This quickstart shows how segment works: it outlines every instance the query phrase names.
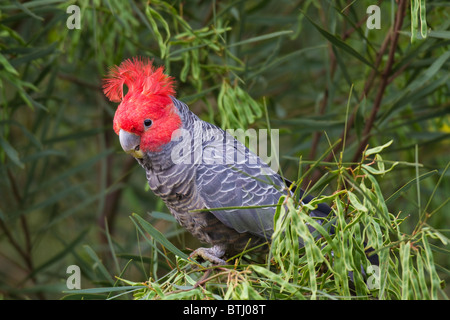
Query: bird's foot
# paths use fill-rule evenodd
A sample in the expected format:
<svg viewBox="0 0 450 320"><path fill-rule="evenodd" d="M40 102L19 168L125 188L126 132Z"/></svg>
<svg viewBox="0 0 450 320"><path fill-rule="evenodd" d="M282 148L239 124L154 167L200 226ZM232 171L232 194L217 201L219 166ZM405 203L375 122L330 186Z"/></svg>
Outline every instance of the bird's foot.
<svg viewBox="0 0 450 320"><path fill-rule="evenodd" d="M222 247L216 246L214 246L210 248L199 248L194 251L189 257L190 258L194 258L199 257L206 261L208 261L216 265L225 265L227 264L225 260L221 259L225 253L225 251Z"/></svg>

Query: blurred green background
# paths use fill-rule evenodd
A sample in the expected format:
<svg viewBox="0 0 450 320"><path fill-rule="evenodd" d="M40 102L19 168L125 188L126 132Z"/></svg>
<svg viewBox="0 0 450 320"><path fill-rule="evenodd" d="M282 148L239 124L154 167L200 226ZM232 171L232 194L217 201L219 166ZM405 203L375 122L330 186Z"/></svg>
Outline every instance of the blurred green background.
<svg viewBox="0 0 450 320"><path fill-rule="evenodd" d="M107 101L101 90L101 80L112 66L134 56L150 57L177 80L177 97L190 105L191 110L203 119L226 128L263 128L267 127L265 107L271 127L280 130L280 158L284 176L296 180L300 155L303 171L347 130L344 161L358 162L366 145L375 146L395 141L383 154L384 160L400 162L390 174L379 179L385 197L399 196L389 204L389 212L404 218L405 233L410 231L427 213L432 215L426 222L445 236L449 235L450 208L448 201L450 193L449 171L443 172L450 159L450 50L450 5L441 1L428 1L417 13L408 1L379 1L381 29L368 29L366 8L376 1L290 1L286 0L238 1L116 1L112 0L74 1L43 0L31 1L2 1L0 6L0 295L6 299L26 299L61 298L66 289L67 266L79 265L82 273L81 289L115 284L117 275L135 281L145 281L148 274L140 260L152 254L129 217L134 212L148 220L180 248L195 248L199 244L174 223L163 203L147 190L144 173L135 160L123 153L111 125L116 105ZM442 279L449 279L449 247L437 240L434 246L438 271ZM335 159L331 154L304 182L317 181ZM79 28L69 28L77 19L77 11L67 10L71 4L79 8Z"/></svg>

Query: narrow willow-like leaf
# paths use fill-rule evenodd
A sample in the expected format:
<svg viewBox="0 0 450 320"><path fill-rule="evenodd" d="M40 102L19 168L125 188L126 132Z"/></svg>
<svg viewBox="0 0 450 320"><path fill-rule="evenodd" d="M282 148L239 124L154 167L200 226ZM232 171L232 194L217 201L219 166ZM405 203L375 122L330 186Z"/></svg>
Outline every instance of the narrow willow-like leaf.
<svg viewBox="0 0 450 320"><path fill-rule="evenodd" d="M409 282L411 270L410 269L410 249L411 245L410 241L405 243L401 243L400 246L400 255L402 271L402 288L401 286L402 294L402 300L406 300L410 298L410 284Z"/></svg>
<svg viewBox="0 0 450 320"><path fill-rule="evenodd" d="M156 240L162 245L170 251L176 255L184 259L188 259L188 256L176 247L159 231L155 228L148 222L138 215L133 213L132 217L148 234Z"/></svg>
<svg viewBox="0 0 450 320"><path fill-rule="evenodd" d="M15 148L11 146L11 145L4 137L0 135L0 145L10 160L16 165L22 169L24 169L24 164L20 159L19 154Z"/></svg>
<svg viewBox="0 0 450 320"><path fill-rule="evenodd" d="M335 46L345 51L352 56L359 60L373 69L375 68L371 62L370 62L354 49L336 36L330 33L324 29L322 28L312 20L309 16L305 14L307 18L316 29L331 43Z"/></svg>
<svg viewBox="0 0 450 320"><path fill-rule="evenodd" d="M94 262L93 268L98 270L101 275L103 279L110 283L111 285L115 283L107 269L102 262L95 251L88 245L84 245L84 249L90 257Z"/></svg>

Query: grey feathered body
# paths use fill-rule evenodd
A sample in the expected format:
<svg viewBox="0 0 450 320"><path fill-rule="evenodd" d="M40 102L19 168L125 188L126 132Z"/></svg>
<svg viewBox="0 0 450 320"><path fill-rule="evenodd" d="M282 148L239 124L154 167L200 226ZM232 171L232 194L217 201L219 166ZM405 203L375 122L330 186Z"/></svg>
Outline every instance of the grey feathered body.
<svg viewBox="0 0 450 320"><path fill-rule="evenodd" d="M147 179L151 190L164 201L177 221L197 238L201 241L216 246L220 246L229 254L235 254L247 247L252 247L270 240L273 232L273 216L276 208L272 206L277 203L284 185L280 177L254 154L220 128L199 119L184 103L172 98L182 120L184 133L190 133L165 145L160 152L146 154L139 162L146 171ZM246 209L199 211L193 210L232 207L259 206L272 205L271 207ZM180 150L181 157L173 163L174 150ZM241 154L244 150L246 158Z"/></svg>
<svg viewBox="0 0 450 320"><path fill-rule="evenodd" d="M275 205L285 190L282 178L238 141L219 128L198 118L184 103L172 98L182 120L184 133L187 133L165 145L160 152L146 154L144 158L138 160L145 169L149 185L152 191L163 200L179 223L201 241L221 248L225 252L230 255L240 252L244 249L269 241L273 233L273 218L275 211ZM244 207L246 206L268 206L248 209L219 209L230 207ZM194 211L199 209L211 209L211 211ZM180 157L174 163L174 154Z"/></svg>

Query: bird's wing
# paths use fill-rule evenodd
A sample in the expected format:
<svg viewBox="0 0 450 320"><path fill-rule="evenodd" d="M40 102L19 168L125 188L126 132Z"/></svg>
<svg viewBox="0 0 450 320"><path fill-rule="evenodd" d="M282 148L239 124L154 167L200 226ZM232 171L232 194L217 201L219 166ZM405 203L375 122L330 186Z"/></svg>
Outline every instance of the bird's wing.
<svg viewBox="0 0 450 320"><path fill-rule="evenodd" d="M269 240L273 233L273 219L277 204L281 196L286 193L286 186L290 186L291 182L282 178L258 157L238 141L221 130L214 128L214 132L210 134L211 139L204 139L203 144L203 163L197 166L196 181L199 192L207 208L211 210L212 214L227 226L241 233L247 232ZM319 223L330 214L331 208L325 204L319 204L318 208L309 212L311 216L319 218ZM300 197L305 204L314 199L310 195L303 197L303 190L300 190Z"/></svg>
<svg viewBox="0 0 450 320"><path fill-rule="evenodd" d="M214 165L203 165L198 167L196 180L200 195L208 209L211 209L212 214L228 227L232 228L241 233L247 232L269 240L273 232L273 218L275 211L275 207L282 193L274 186L270 180L275 177L264 176L260 172L260 168L246 165L240 165L228 166L224 164L218 164Z"/></svg>
<svg viewBox="0 0 450 320"><path fill-rule="evenodd" d="M247 232L269 240L273 232L273 218L276 208L273 206L277 204L285 186L281 178L265 163L236 140L232 139L225 149L226 142L220 138L204 144L203 151L203 156L207 163L203 163L197 167L196 181L199 193L208 209L225 225L241 233Z"/></svg>

